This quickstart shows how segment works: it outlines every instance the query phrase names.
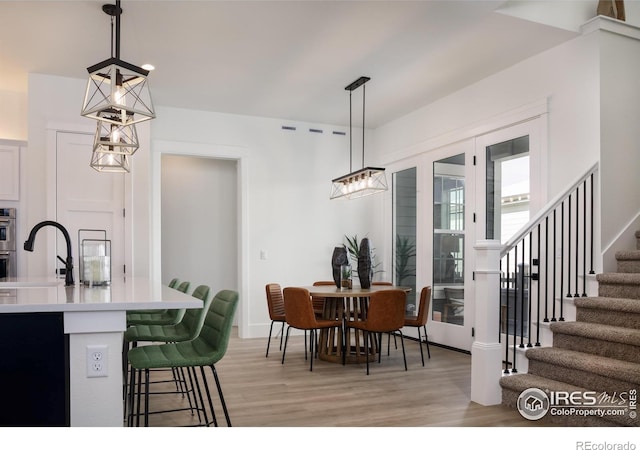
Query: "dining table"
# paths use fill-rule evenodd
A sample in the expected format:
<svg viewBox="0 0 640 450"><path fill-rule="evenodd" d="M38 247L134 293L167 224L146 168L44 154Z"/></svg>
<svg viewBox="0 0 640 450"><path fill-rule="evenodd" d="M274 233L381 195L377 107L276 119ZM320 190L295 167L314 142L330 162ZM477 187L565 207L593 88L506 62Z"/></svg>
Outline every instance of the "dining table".
<svg viewBox="0 0 640 450"><path fill-rule="evenodd" d="M311 299L324 298L324 306L322 315L323 319L332 319L341 321L345 330L344 323L351 320L366 320L369 299L373 293L381 291L400 289L410 293L411 288L391 285L372 285L368 288L363 288L355 285L350 288L339 288L334 285L320 285L316 286L302 286L309 291ZM367 358L371 362L375 360L379 351L377 340L374 335L369 336L368 354L365 350L365 334L362 330L351 328L344 336L344 342L336 328L320 330L318 341L318 359L341 364L343 360L347 363L359 363L366 362Z"/></svg>

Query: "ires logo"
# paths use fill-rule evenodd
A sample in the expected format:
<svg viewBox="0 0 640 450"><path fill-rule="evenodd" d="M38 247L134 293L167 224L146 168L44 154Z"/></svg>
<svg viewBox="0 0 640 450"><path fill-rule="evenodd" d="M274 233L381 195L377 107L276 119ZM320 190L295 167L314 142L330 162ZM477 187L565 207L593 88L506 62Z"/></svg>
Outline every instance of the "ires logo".
<svg viewBox="0 0 640 450"><path fill-rule="evenodd" d="M636 419L636 391L634 390L613 393L589 391L546 391L536 388L529 388L521 393L517 402L517 407L521 415L529 420L539 420L548 413L554 416L596 416L600 417L611 416L623 416L628 414L631 419Z"/></svg>

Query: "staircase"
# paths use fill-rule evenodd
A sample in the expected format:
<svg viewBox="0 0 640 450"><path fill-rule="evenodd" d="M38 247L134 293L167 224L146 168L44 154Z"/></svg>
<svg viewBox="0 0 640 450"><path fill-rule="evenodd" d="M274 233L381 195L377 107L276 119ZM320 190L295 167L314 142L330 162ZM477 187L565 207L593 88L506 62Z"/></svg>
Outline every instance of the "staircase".
<svg viewBox="0 0 640 450"><path fill-rule="evenodd" d="M621 392L626 398L625 405L630 406L629 395L635 390L636 396L640 389L640 232L636 232L636 250L616 253L618 272L597 274L598 296L575 298L576 320L571 322L555 322L550 325L553 336L553 346L527 349L528 373L504 375L499 382L502 388L502 403L516 409L519 395L528 388L536 387L546 392L597 392L596 396L607 395L619 401ZM582 416L575 414L560 415L546 414L540 421L565 426L640 426L640 419L628 410L623 416ZM640 413L639 405L635 413Z"/></svg>

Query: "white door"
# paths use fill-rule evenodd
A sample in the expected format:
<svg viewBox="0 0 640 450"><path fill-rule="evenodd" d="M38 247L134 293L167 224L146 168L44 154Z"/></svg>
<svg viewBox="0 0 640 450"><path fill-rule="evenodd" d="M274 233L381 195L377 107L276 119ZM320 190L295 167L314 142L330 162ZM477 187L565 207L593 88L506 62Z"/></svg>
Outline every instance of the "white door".
<svg viewBox="0 0 640 450"><path fill-rule="evenodd" d="M473 223L473 203L475 199L473 189L467 189L468 185L473 185L474 170L473 161L473 140L468 140L388 166L387 171L392 175L391 194L386 197L390 204L387 210L392 211L386 227L393 243L391 257L395 284L411 287L413 295L408 298L408 313L414 312L420 290L426 286L432 286L432 298L427 329L429 341L466 351L470 350L473 341L474 293L472 288L474 228Z"/></svg>
<svg viewBox="0 0 640 450"><path fill-rule="evenodd" d="M74 260L74 279L77 284L83 278L78 271L82 264L79 246L83 245L80 241L84 241L84 250L94 244L96 240L103 240L106 232L107 245L110 245L110 264L111 278L123 276L125 269L124 187L125 175L120 173L99 173L90 167L93 142L93 134L57 132L56 141L56 220L67 229L70 235ZM57 234L57 254L64 259L66 255L66 244L61 232ZM59 260L56 266L58 270L64 266Z"/></svg>

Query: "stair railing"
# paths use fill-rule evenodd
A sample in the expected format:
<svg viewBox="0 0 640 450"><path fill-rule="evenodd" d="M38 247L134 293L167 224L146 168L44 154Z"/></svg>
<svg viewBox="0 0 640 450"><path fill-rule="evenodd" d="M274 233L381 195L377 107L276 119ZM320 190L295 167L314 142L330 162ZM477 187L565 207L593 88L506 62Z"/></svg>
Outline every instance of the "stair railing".
<svg viewBox="0 0 640 450"><path fill-rule="evenodd" d="M586 296L586 274L594 274L594 203L597 197L593 189L598 168L597 163L574 183L545 206L517 233L504 244L500 253L500 325L499 338L504 347L504 374L517 373L516 354L518 348L540 346L540 323L564 321L565 303L567 298Z"/></svg>

